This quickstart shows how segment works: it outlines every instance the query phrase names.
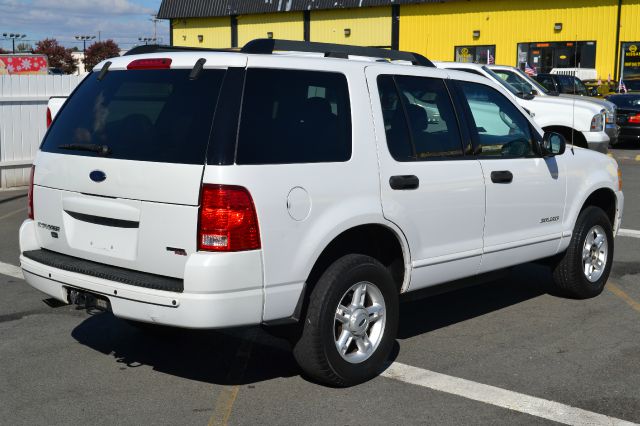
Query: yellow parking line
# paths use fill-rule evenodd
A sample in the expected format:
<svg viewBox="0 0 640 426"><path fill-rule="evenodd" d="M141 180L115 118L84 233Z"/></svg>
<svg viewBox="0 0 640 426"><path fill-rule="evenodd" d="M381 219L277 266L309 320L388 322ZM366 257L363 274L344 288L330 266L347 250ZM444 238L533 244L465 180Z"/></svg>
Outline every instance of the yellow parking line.
<svg viewBox="0 0 640 426"><path fill-rule="evenodd" d="M608 153L607 156L610 156L608 157L613 158L613 154L612 153Z"/></svg>
<svg viewBox="0 0 640 426"><path fill-rule="evenodd" d="M233 407L240 389L240 385L234 385L232 386L225 386L221 391L216 400L214 407L214 411L208 423L208 426L226 426L231 415ZM254 340L256 336L256 329L251 329L244 333L243 339L237 351L232 365L227 375L227 381L232 382L237 382L241 381L245 373L251 354Z"/></svg>
<svg viewBox="0 0 640 426"><path fill-rule="evenodd" d="M637 155L635 158L636 161L640 161L640 155Z"/></svg>
<svg viewBox="0 0 640 426"><path fill-rule="evenodd" d="M632 298L625 292L619 287L615 284L610 281L607 283L607 287L609 290L611 292L627 303L630 307L639 312L640 312L640 303Z"/></svg>

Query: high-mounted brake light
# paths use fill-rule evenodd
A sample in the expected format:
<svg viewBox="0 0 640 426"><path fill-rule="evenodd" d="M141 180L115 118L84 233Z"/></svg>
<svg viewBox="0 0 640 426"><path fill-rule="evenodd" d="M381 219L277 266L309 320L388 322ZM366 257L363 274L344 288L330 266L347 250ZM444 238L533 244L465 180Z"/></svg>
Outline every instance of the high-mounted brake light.
<svg viewBox="0 0 640 426"><path fill-rule="evenodd" d="M198 249L208 251L239 251L259 249L261 247L257 216L252 197L246 188L238 186L204 184L202 188L198 232Z"/></svg>
<svg viewBox="0 0 640 426"><path fill-rule="evenodd" d="M629 117L628 120L629 123L640 124L640 113L637 114Z"/></svg>
<svg viewBox="0 0 640 426"><path fill-rule="evenodd" d="M138 59L133 61L127 65L127 70L139 70L162 69L169 69L173 59L167 58L150 58L148 59Z"/></svg>
<svg viewBox="0 0 640 426"><path fill-rule="evenodd" d="M33 197L34 177L35 170L35 166L31 166L30 180L28 194L27 204L28 216L29 219L34 219Z"/></svg>
<svg viewBox="0 0 640 426"><path fill-rule="evenodd" d="M46 124L47 128L49 128L52 122L52 116L50 108L47 108L46 115Z"/></svg>

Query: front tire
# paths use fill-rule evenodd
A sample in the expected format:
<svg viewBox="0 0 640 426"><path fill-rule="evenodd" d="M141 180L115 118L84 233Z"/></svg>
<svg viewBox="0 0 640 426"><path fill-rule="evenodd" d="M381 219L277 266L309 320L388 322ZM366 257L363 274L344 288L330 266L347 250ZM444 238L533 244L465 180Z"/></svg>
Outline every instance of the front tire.
<svg viewBox="0 0 640 426"><path fill-rule="evenodd" d="M295 359L306 374L316 381L333 386L351 386L368 380L378 375L383 368L392 350L398 326L398 291L388 270L378 261L368 256L352 254L338 259L324 272L311 294L301 337L295 345L293 352Z"/></svg>
<svg viewBox="0 0 640 426"><path fill-rule="evenodd" d="M600 294L603 290L610 273L613 259L614 247L612 225L604 210L590 205L581 212L576 223L569 247L559 260L553 269L554 282L564 295L578 299L585 299L594 297Z"/></svg>

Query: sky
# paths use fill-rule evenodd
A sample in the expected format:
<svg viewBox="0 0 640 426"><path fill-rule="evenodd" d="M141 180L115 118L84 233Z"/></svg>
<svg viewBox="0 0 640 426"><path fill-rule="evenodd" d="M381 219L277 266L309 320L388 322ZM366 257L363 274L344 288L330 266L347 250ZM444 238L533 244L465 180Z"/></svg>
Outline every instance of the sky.
<svg viewBox="0 0 640 426"><path fill-rule="evenodd" d="M77 46L82 50L82 43L75 40L75 35L91 35L104 40L113 38L124 50L139 44L138 37L154 37L154 25L151 19L158 10L162 0L0 0L0 46L6 50L11 50L11 40L2 40L2 33L18 33L28 35L24 40L33 45L39 40L46 38L54 38L67 47ZM160 20L157 24L157 37L160 42L169 45L169 24L167 20Z"/></svg>

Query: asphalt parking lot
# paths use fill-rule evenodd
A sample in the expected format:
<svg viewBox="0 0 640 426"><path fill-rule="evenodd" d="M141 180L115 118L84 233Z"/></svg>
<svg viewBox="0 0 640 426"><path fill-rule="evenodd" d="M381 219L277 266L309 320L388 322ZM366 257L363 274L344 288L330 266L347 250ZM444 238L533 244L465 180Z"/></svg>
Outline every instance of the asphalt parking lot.
<svg viewBox="0 0 640 426"><path fill-rule="evenodd" d="M66 306L52 308L42 302L45 297L14 276L18 258L17 230L26 213L24 191L0 192L0 405L0 424L148 424L161 425L252 424L537 424L554 423L540 413L552 411L553 419L577 424L614 423L619 419L640 424L640 238L620 235L616 240L614 267L607 287L600 297L585 301L568 300L554 295L549 289L550 275L546 269L533 263L514 268L505 279L402 305L399 334L391 368L383 376L351 389L332 389L316 385L302 378L286 343L255 328L220 331L145 334L108 314L85 311ZM624 146L611 151L622 167L626 202L623 229L640 231L640 147Z"/></svg>

